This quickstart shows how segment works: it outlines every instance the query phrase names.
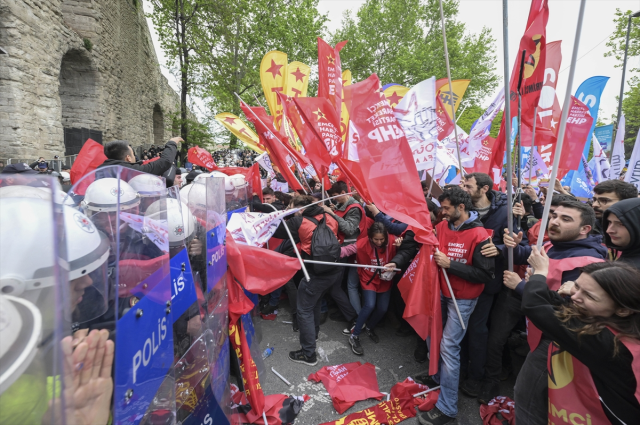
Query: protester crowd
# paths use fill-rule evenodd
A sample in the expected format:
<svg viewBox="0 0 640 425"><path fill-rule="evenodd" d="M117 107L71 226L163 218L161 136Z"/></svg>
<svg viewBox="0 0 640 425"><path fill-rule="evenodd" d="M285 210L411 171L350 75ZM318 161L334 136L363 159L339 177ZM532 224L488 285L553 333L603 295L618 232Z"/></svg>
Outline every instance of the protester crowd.
<svg viewBox="0 0 640 425"><path fill-rule="evenodd" d="M442 338L436 354L429 340L422 339L403 318L406 304L398 287L403 276L415 261L424 241L413 228L381 212L375 204L365 202L343 178L335 182L322 194L322 184L310 178L305 193L271 189L278 179L263 178L259 188L240 174L229 176L222 173L175 167L181 139L176 137L160 149L148 150L159 159L149 162L138 161L127 141L114 141L103 146L106 159L97 170L118 166L165 178L167 187L176 186L187 197L195 181L209 176L224 177L227 211L247 206L253 211L267 213L296 208L301 210L283 220L268 243L268 249L289 256L367 266L359 268L307 263L308 280L301 269L283 286L260 299L261 314L270 315L279 307L282 291L287 293L293 318L292 332L298 332L301 348L290 351L289 360L311 366L318 364L316 342L321 325L328 319L345 322L343 333L355 356L361 356L380 340L375 328L391 313L400 324L394 335L400 345L415 339L415 362L437 362L436 374L413 377L417 382L441 389L435 408L419 415L420 424L437 425L452 422L458 413L458 391L487 405L500 394L500 383L515 372L509 343L513 336L527 335L526 358L514 385L517 424L546 424L549 405L558 411L570 408L571 391L590 391L593 397L592 423L637 424L640 407L635 395L640 377L632 362L640 352L640 293L635 283L640 282L640 199L635 185L618 180L607 180L595 186L593 199L581 203L556 181L554 190L525 185L514 191L513 199L494 189L494 182L486 173L464 174L460 183L442 188L421 182L438 248L432 255L441 272ZM31 175L46 174L49 166L41 159L32 164L11 164L2 169L2 187L17 184L29 186ZM246 150L215 151L213 156L226 165L244 167L253 164L255 154ZM551 203L548 222L541 249L536 248L545 204ZM134 198L149 196L143 187L132 182L127 185ZM202 247L197 240L189 242L189 253L196 258ZM508 203L513 204L513 216L508 217ZM90 185L98 188L102 179ZM508 263L512 251L513 267ZM61 174L61 184L68 184Z"/></svg>

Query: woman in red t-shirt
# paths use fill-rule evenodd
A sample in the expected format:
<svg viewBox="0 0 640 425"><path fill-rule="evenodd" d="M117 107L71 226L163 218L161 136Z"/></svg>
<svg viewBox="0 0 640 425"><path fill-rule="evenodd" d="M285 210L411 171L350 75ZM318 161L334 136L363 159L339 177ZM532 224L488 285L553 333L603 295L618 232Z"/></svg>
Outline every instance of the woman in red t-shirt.
<svg viewBox="0 0 640 425"><path fill-rule="evenodd" d="M373 268L357 268L362 292L363 303L355 324L351 329L345 329L344 333L350 336L350 344L355 355L363 355L364 351L360 343L359 336L366 323L366 331L374 343L379 343L379 338L374 331L375 326L382 318L387 311L390 299L392 279L395 273ZM396 237L389 234L382 223L376 222L371 225L367 233L368 237L359 239L356 243L356 259L358 264L380 266L387 264L394 256L396 252Z"/></svg>

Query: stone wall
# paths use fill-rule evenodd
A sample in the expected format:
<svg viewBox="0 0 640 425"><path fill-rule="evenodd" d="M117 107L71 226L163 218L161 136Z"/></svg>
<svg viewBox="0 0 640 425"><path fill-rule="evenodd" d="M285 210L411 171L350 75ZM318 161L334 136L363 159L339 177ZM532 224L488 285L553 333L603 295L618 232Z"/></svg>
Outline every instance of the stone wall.
<svg viewBox="0 0 640 425"><path fill-rule="evenodd" d="M0 55L0 158L27 158L65 156L65 129L87 129L102 132L102 142L118 139L127 139L135 146L163 142L172 137L171 115L179 110L179 97L171 88L160 70L140 0L0 0L0 45L9 55Z"/></svg>

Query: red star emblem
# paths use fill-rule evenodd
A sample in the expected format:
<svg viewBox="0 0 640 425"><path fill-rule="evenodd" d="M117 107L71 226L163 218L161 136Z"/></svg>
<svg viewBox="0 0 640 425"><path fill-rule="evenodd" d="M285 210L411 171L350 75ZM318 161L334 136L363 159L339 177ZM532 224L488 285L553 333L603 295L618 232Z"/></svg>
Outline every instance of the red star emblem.
<svg viewBox="0 0 640 425"><path fill-rule="evenodd" d="M488 146L489 143L488 140L487 141L486 139L482 141L482 143L484 146Z"/></svg>
<svg viewBox="0 0 640 425"><path fill-rule="evenodd" d="M330 55L330 56L326 57L328 58L328 61L330 65L334 65L335 63L335 59L334 57Z"/></svg>
<svg viewBox="0 0 640 425"><path fill-rule="evenodd" d="M398 105L402 98L402 96L398 95L396 91L394 91L392 95L387 98L387 99L392 107L393 106Z"/></svg>
<svg viewBox="0 0 640 425"><path fill-rule="evenodd" d="M292 72L291 75L294 75L296 79L296 83L298 81L302 82L304 77L307 75L303 73L302 73L298 67L295 72Z"/></svg>
<svg viewBox="0 0 640 425"><path fill-rule="evenodd" d="M326 119L326 117L324 113L319 109L317 111L313 112L317 117L317 119L318 121L322 119Z"/></svg>
<svg viewBox="0 0 640 425"><path fill-rule="evenodd" d="M236 119L237 118L230 117L226 117L222 120L231 125L233 125Z"/></svg>
<svg viewBox="0 0 640 425"><path fill-rule="evenodd" d="M277 75L281 75L280 69L284 66L282 65L277 65L273 59L271 61L271 67L265 71L271 73L274 79L275 79Z"/></svg>

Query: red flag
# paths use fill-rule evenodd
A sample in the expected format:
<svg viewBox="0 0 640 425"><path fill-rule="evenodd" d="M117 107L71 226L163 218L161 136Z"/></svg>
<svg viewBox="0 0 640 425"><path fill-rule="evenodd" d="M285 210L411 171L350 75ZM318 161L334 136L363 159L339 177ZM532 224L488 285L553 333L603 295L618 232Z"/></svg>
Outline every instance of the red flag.
<svg viewBox="0 0 640 425"><path fill-rule="evenodd" d="M405 420L416 416L415 406L418 406L420 410L427 411L433 408L437 401L439 394L439 390L432 391L424 396L414 398L413 395L426 390L428 387L424 385L416 383L410 378L406 378L403 382L397 383L391 388L389 401L384 401L376 405L361 411L353 413L336 421L327 422L321 425L366 424L382 424L395 425Z"/></svg>
<svg viewBox="0 0 640 425"><path fill-rule="evenodd" d="M82 177L90 173L107 160L107 158L104 153L104 147L100 144L91 139L87 139L77 156L75 161L72 166L70 172L70 180L72 184L76 184ZM84 195L87 186L93 182L94 178L88 178L92 181L85 181L74 190L77 195Z"/></svg>
<svg viewBox="0 0 640 425"><path fill-rule="evenodd" d="M406 304L403 317L414 329L423 340L431 336L429 353L432 359L439 359L440 341L442 337L442 320L440 298L439 274L432 255L432 246L424 245L407 270L398 284L399 289ZM438 372L438 360L430 361L429 370L430 376Z"/></svg>
<svg viewBox="0 0 640 425"><path fill-rule="evenodd" d="M317 173L319 178L327 175L331 161L331 156L318 137L314 129L306 119L292 98L281 94L279 95L287 115L290 120L304 147L307 155Z"/></svg>
<svg viewBox="0 0 640 425"><path fill-rule="evenodd" d="M227 230L226 237L227 259L229 267L235 277L247 291L255 294L266 295L287 283L301 267L297 258L288 256L266 249L236 243ZM272 270L266 275L265 270ZM275 263L279 267L272 267Z"/></svg>
<svg viewBox="0 0 640 425"><path fill-rule="evenodd" d="M367 183L364 177L359 163L351 160L340 158L336 161L339 169L348 179L355 188L359 195L367 202L373 202L371 195L368 190ZM339 180L344 177L341 176L337 179Z"/></svg>
<svg viewBox="0 0 640 425"><path fill-rule="evenodd" d="M251 192L249 195L254 192L257 194L261 202L263 202L262 188L261 183L260 177L259 164L256 162L254 165L248 168L244 167L221 167L216 170L230 176L237 174L241 174L245 177L245 181L251 186Z"/></svg>
<svg viewBox="0 0 640 425"><path fill-rule="evenodd" d="M343 95L343 89L341 63L339 52L346 45L347 41L343 41L339 43L333 48L318 36L318 97L322 97L328 99L339 117L341 114L341 107Z"/></svg>
<svg viewBox="0 0 640 425"><path fill-rule="evenodd" d="M204 149L197 146L194 146L188 150L188 161L195 165L204 167L210 171L216 170L218 168L215 163L210 153Z"/></svg>
<svg viewBox="0 0 640 425"><path fill-rule="evenodd" d="M373 74L367 80L345 87L345 100L352 124L358 133L360 138L357 144L360 167L373 201L380 210L400 221L420 229L431 230L431 220L411 150L403 131L397 122L392 109L380 89L380 85L377 75Z"/></svg>
<svg viewBox="0 0 640 425"><path fill-rule="evenodd" d="M334 407L338 413L342 413L355 404L355 402L372 398L379 400L384 396L379 392L377 379L375 370L375 366L370 363L361 364L360 362L350 363L323 367L319 371L308 376L308 380L318 382L322 381L333 402Z"/></svg>
<svg viewBox="0 0 640 425"><path fill-rule="evenodd" d="M478 172L487 174L491 174L491 160L493 156L493 152L495 145L496 139L490 136L486 136L482 141L482 145L480 149L476 154L475 162L473 167L466 167L467 174Z"/></svg>
<svg viewBox="0 0 640 425"><path fill-rule="evenodd" d="M454 129L454 125L452 120L446 110L441 100L440 96L436 96L436 119L438 134L438 140L442 140L448 136Z"/></svg>
<svg viewBox="0 0 640 425"><path fill-rule="evenodd" d="M526 50L524 65L523 80L521 88L521 113L523 125L533 126L533 114L535 107L538 103L544 80L546 57L546 27L549 15L548 0L532 0L524 34L520 42L510 80L510 92L509 96L511 117L517 116L518 106L518 96L517 91L519 75L522 58L522 51ZM505 117L503 117L492 162L492 171L491 175L494 181L494 187L498 184L501 174L506 144L509 135L505 135Z"/></svg>
<svg viewBox="0 0 640 425"><path fill-rule="evenodd" d="M269 157L276 166L289 185L294 190L304 190L290 168L295 165L293 160L289 152L285 146L286 141L279 140L283 137L274 129L272 118L267 115L264 107L250 107L242 101L241 108L247 118L254 126L262 143L268 151Z"/></svg>
<svg viewBox="0 0 640 425"><path fill-rule="evenodd" d="M581 155L576 153L582 152L594 119L590 116L588 107L582 102L573 96L571 96L571 103L567 119L563 145L558 167L558 179L561 179L570 170L577 170L581 160Z"/></svg>
<svg viewBox="0 0 640 425"><path fill-rule="evenodd" d="M284 394L272 394L265 396L264 410L268 425L289 425L293 424L305 401L310 398L306 395L303 397L288 396ZM264 420L262 414L256 414L253 410L245 414L238 408L239 412L232 414L232 423L253 424L264 425ZM236 395L232 393L236 398Z"/></svg>
<svg viewBox="0 0 640 425"><path fill-rule="evenodd" d="M147 160L143 160L143 165L145 165L149 163L153 162L161 158L157 156L155 157Z"/></svg>
<svg viewBox="0 0 640 425"><path fill-rule="evenodd" d="M238 320L237 323L230 322L229 327L229 338L232 346L240 363L240 368L244 385L245 393L251 407L253 413L261 416L265 408L265 397L259 381L258 370L256 365L252 357L243 327L242 320Z"/></svg>
<svg viewBox="0 0 640 425"><path fill-rule="evenodd" d="M510 398L503 396L498 396L491 400L487 405L481 403L480 410L480 415L483 421L483 425L515 425L515 402Z"/></svg>
<svg viewBox="0 0 640 425"><path fill-rule="evenodd" d="M306 120L307 125L312 129L316 136L316 138L328 152L333 161L342 156L342 141L340 129L340 118L327 99L319 97L294 98L294 101L302 115Z"/></svg>

